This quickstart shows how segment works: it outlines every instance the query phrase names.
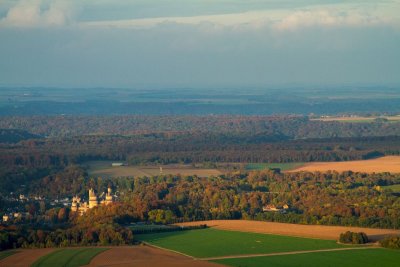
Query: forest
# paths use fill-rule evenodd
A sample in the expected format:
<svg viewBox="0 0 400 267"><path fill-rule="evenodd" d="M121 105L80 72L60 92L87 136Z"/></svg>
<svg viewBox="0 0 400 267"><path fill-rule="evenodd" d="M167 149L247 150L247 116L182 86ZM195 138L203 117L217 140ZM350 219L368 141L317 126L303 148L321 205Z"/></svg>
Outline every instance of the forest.
<svg viewBox="0 0 400 267"><path fill-rule="evenodd" d="M71 167L66 173L43 178L35 183L34 192L49 197L59 195L83 194L89 188L93 188L98 192L104 191L106 187L111 187L118 192L119 198L116 203L91 209L83 216L78 216L67 208L58 208L46 209L37 204L26 206L32 217L13 226L3 226L0 230L5 247L13 243L21 247L38 246L45 247L96 244L104 245L113 244L128 244L133 242L134 235L125 226L132 222L150 222L164 224L187 221L218 219L246 219L305 224L340 225L400 229L400 203L398 195L390 190L385 190L383 186L400 183L400 175L393 175L388 173L372 174L345 172L311 173L279 173L269 170L244 173L235 173L209 178L201 178L194 176L166 176L110 179L75 177L81 174L78 167ZM280 206L289 205L285 212L264 212L263 208L266 204ZM68 176L73 178L62 179Z"/></svg>
<svg viewBox="0 0 400 267"><path fill-rule="evenodd" d="M4 117L0 122L4 139L0 144L0 211L1 215L12 209L30 214L12 224L2 225L0 229L2 248L39 246L44 247L95 244L131 244L135 236L126 226L133 222L148 222L162 224L197 220L220 219L246 219L307 224L339 225L400 229L400 204L398 192L385 188L385 186L400 184L400 174L389 173L317 172L286 173L279 170L250 171L243 169L233 169L223 174L206 178L193 175L187 176L162 174L151 177L90 177L85 165L88 160L103 160L124 161L131 165L151 165L175 163L195 164L240 163L271 163L329 161L340 161L375 158L384 155L400 155L399 123L393 122L350 123L311 121L306 117L292 116L257 116L253 117L239 116L172 117L166 116L50 117ZM88 188L94 188L96 192L103 192L110 186L118 199L114 205L92 209L84 216L77 216L66 206L49 204L50 200L69 199L76 195L86 198ZM267 205L289 208L279 212L269 212L262 209ZM15 201L20 194L37 201Z"/></svg>
<svg viewBox="0 0 400 267"><path fill-rule="evenodd" d="M248 115L301 114L316 114L320 115L337 114L364 114L400 113L400 100L397 88L390 86L329 86L325 85L308 87L288 86L283 86L263 88L246 87L242 88L181 88L145 89L131 88L127 89L111 88L71 88L35 87L0 87L0 116L19 115L23 116L40 115L83 115L104 116L129 114L144 115L209 115L213 114Z"/></svg>

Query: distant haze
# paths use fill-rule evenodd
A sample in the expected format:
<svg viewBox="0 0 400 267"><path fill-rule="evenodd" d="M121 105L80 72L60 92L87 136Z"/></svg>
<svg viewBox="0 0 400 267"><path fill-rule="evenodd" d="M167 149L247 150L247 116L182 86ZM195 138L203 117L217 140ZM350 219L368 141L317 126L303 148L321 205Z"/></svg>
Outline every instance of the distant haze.
<svg viewBox="0 0 400 267"><path fill-rule="evenodd" d="M231 87L300 84L332 85L337 84L400 84L400 0L376 1L248 0L217 1L205 0L147 0L131 1L125 0L69 1L53 0L1 0L0 5L0 86L108 87Z"/></svg>

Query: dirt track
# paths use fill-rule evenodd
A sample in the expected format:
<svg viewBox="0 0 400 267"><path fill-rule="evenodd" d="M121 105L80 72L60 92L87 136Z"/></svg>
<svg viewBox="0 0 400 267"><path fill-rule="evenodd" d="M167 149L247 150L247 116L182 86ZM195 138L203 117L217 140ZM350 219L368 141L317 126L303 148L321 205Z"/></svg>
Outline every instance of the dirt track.
<svg viewBox="0 0 400 267"><path fill-rule="evenodd" d="M135 266L152 267L182 267L186 266L195 267L222 267L222 265L204 261L198 261L188 257L171 252L147 246L137 246L133 247L113 247L95 257L87 267L104 266L127 267Z"/></svg>
<svg viewBox="0 0 400 267"><path fill-rule="evenodd" d="M55 249L47 248L45 249L24 249L18 250L19 252L8 257L2 260L0 260L0 266L3 267L28 267L38 259L43 256L53 251Z"/></svg>
<svg viewBox="0 0 400 267"><path fill-rule="evenodd" d="M305 165L295 169L289 171L287 172L291 172L308 171L313 172L317 171L324 172L331 170L337 171L339 172L348 171L372 173L373 172L377 173L380 172L385 172L400 173L400 156L387 156L379 158L368 160L353 161L339 162L320 162L308 163Z"/></svg>
<svg viewBox="0 0 400 267"><path fill-rule="evenodd" d="M213 220L209 221L202 221L183 223L177 225L193 225L206 224L211 227L214 227L218 229L238 231L249 232L275 234L304 237L326 239L337 240L340 234L346 231L361 232L365 232L372 241L377 241L386 235L395 234L400 235L400 230L364 228L356 227L329 226L313 225L305 225L281 223L256 221L240 220Z"/></svg>

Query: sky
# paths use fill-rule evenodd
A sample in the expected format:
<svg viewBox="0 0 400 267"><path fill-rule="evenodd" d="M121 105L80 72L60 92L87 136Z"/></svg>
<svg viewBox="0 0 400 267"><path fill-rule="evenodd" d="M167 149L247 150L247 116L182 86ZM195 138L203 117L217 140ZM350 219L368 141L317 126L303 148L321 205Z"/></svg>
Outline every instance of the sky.
<svg viewBox="0 0 400 267"><path fill-rule="evenodd" d="M257 87L303 85L400 85L400 0L376 1L248 0L49 0L0 0L0 86L91 87L156 88L187 87L195 88L208 87L222 88L250 86Z"/></svg>

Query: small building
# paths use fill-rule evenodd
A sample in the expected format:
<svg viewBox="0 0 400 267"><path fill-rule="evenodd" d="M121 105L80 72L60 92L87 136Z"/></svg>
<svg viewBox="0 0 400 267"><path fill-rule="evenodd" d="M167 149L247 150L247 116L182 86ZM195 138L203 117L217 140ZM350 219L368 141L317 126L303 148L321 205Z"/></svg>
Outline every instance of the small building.
<svg viewBox="0 0 400 267"><path fill-rule="evenodd" d="M11 220L9 219L11 219L9 215L5 214L4 216L3 214L2 220L3 222L7 222Z"/></svg>
<svg viewBox="0 0 400 267"><path fill-rule="evenodd" d="M274 205L269 204L271 205L267 205L263 207L263 211L266 212L275 212L280 210Z"/></svg>
<svg viewBox="0 0 400 267"><path fill-rule="evenodd" d="M286 213L289 208L289 205L287 204L282 205L284 206L278 206L270 204L265 206L261 209L265 212L277 212Z"/></svg>
<svg viewBox="0 0 400 267"><path fill-rule="evenodd" d="M113 167L119 167L127 165L126 164L118 162L115 162L110 165Z"/></svg>

